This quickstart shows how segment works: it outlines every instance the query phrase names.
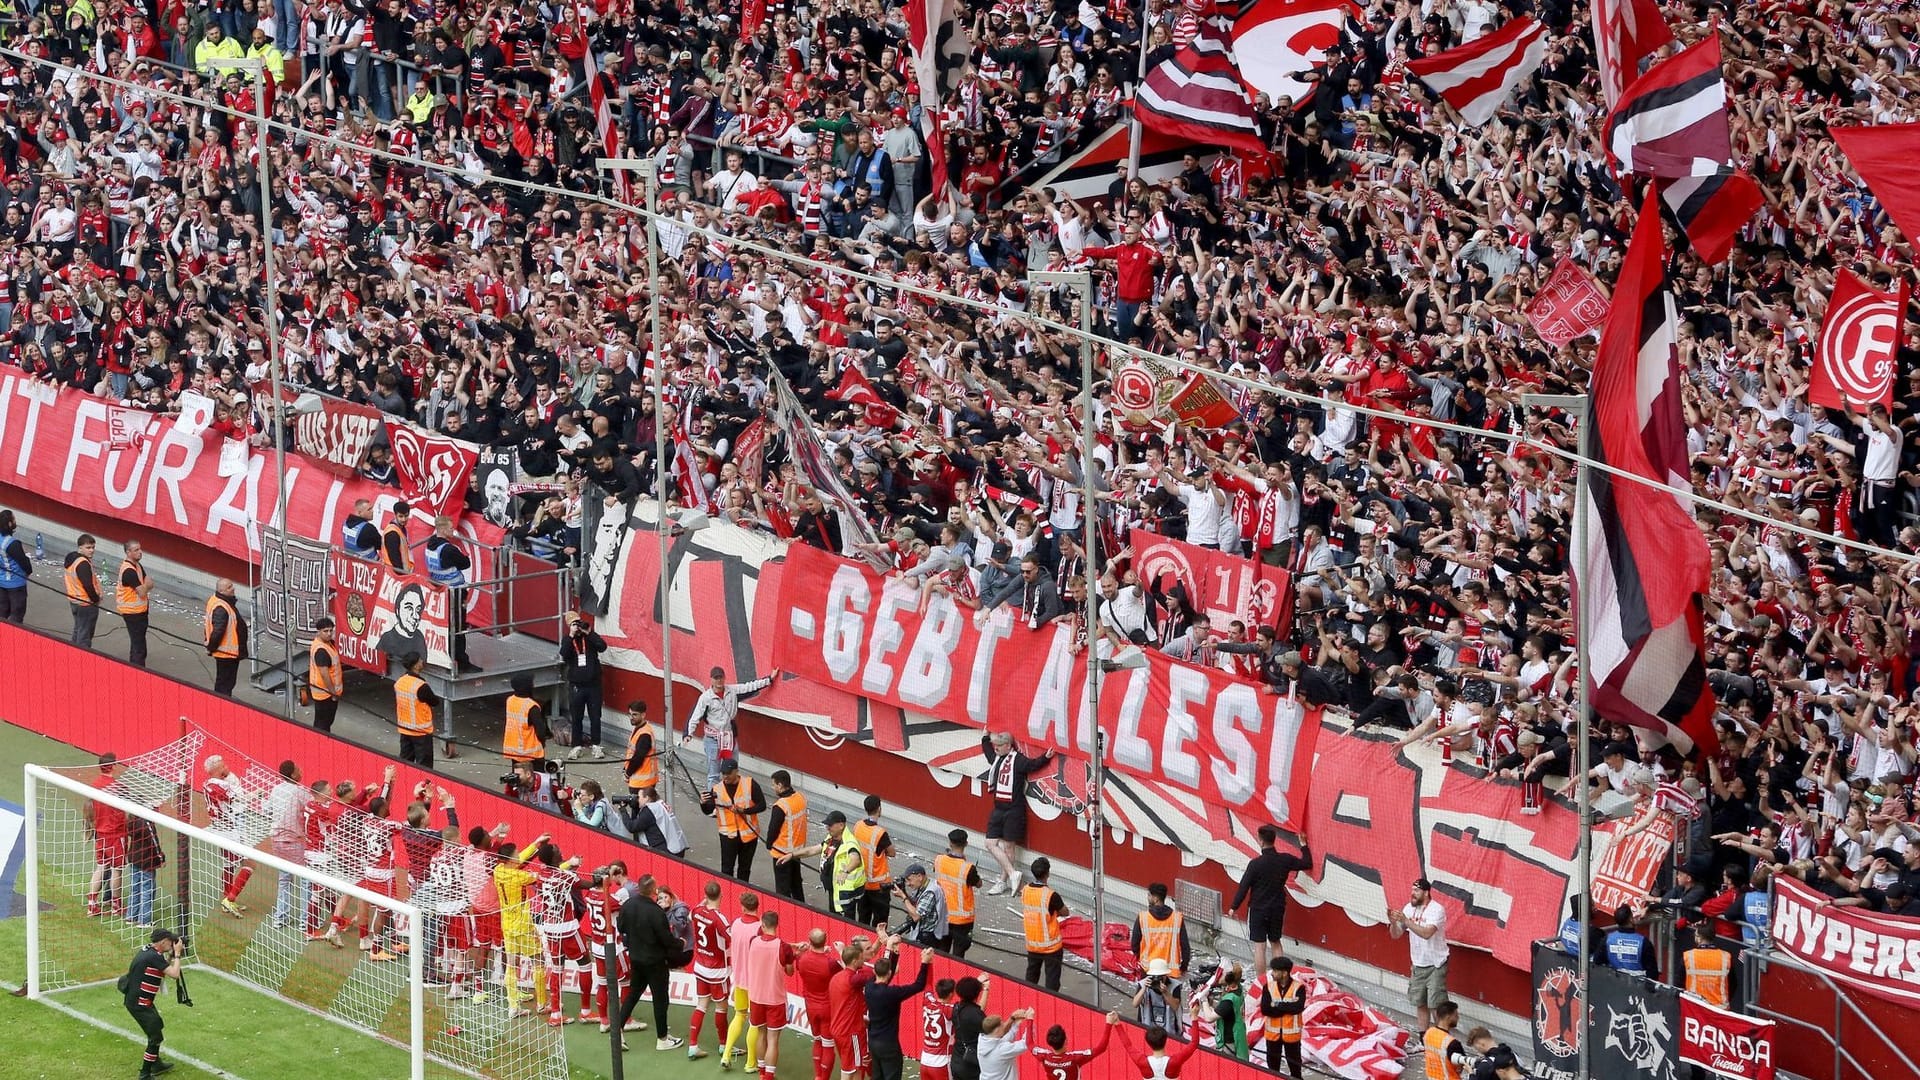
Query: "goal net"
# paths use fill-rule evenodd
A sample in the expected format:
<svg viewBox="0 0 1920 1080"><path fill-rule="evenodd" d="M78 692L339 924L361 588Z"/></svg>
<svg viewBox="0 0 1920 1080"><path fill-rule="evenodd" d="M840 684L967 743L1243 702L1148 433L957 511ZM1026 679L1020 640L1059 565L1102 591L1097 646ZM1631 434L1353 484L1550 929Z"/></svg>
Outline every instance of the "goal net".
<svg viewBox="0 0 1920 1080"><path fill-rule="evenodd" d="M286 777L195 732L164 748L107 766L63 769L26 766L28 991L34 998L126 1028L113 985L156 926L174 930L184 943L183 970L198 1008L185 1023L169 1019L170 1042L191 1055L194 1024L219 1026L243 1005L276 1042L303 1037L322 1040L336 1076L495 1077L505 1080L565 1080L568 1070L562 1031L519 1008L502 989L513 974L470 940L471 882L490 879L494 856L440 839L439 818L409 828L406 792L373 799L358 794L380 785L352 783L353 795L341 801L339 779ZM239 1077L253 1076L245 1060L208 1062Z"/></svg>

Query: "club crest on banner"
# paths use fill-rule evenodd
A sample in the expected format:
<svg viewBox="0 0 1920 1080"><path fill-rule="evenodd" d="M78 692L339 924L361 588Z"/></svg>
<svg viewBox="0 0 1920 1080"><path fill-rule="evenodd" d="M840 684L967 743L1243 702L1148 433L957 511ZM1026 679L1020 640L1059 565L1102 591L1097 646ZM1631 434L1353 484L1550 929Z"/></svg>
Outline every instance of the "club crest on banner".
<svg viewBox="0 0 1920 1080"><path fill-rule="evenodd" d="M1866 285L1844 270L1837 278L1819 338L1809 399L1815 403L1857 411L1874 404L1886 404L1891 397L1906 294L1904 282L1894 293L1883 293Z"/></svg>
<svg viewBox="0 0 1920 1080"><path fill-rule="evenodd" d="M409 425L389 422L388 433L395 467L409 496L430 513L458 516L462 509L470 476L477 462L478 450L473 444L427 432Z"/></svg>

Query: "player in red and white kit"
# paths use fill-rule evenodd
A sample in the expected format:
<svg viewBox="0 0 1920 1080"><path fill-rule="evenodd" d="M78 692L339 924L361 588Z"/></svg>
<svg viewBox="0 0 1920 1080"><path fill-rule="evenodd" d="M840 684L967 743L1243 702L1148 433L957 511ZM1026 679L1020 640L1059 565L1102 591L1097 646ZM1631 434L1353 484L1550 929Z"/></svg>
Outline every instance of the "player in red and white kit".
<svg viewBox="0 0 1920 1080"><path fill-rule="evenodd" d="M332 859L328 848L340 814L344 808L335 798L330 797L330 786L326 780L315 780L310 787L311 798L303 808L303 852L306 865L321 873L332 875ZM308 891L308 901L303 917L303 928L308 942L324 940L329 918L337 900L331 891L316 886ZM351 790L352 784L343 781L341 786Z"/></svg>
<svg viewBox="0 0 1920 1080"><path fill-rule="evenodd" d="M389 766L379 793L367 803L366 813L345 812L333 836L335 861L342 876L357 875L360 888L392 897L397 862L396 837L403 825L387 817L394 768ZM339 933L351 923L359 928L359 948L369 959L383 963L395 957L377 944L386 922L386 910L371 911L366 903L343 895L335 906L325 938L337 948L343 947Z"/></svg>
<svg viewBox="0 0 1920 1080"><path fill-rule="evenodd" d="M557 858L557 849L547 844L536 857L545 865L537 886L531 893L535 929L541 941L549 1007L548 1025L557 1027L573 1023L575 1018L566 1015L564 1000L566 985L570 982L579 990L582 1014L586 1012L591 988L587 986L587 951L579 899L580 884L575 873L580 861L579 855L555 866L547 860Z"/></svg>
<svg viewBox="0 0 1920 1080"><path fill-rule="evenodd" d="M874 975L870 962L877 953L876 947L864 939L857 939L843 947L841 954L842 969L829 980L828 1026L840 1064L841 1076L846 1080L867 1076L871 1062L867 1042L868 1036L867 1013L864 988ZM889 954L898 948L899 937L888 938L887 946Z"/></svg>
<svg viewBox="0 0 1920 1080"><path fill-rule="evenodd" d="M112 911L117 915L126 912L123 889L126 860L127 821L124 811L94 800L87 800L82 807L83 818L94 839L96 864L89 883L86 898L86 911L91 918L102 914L101 894L104 887L110 898ZM109 753L99 756L99 772L92 782L94 788L107 791L114 784L118 769L116 755Z"/></svg>
<svg viewBox="0 0 1920 1080"><path fill-rule="evenodd" d="M716 1049L720 1049L724 1040L726 1013L730 987L730 950L731 938L728 919L720 909L721 887L717 881L709 881L704 888L702 901L691 913L693 940L693 972L695 979L693 1010L690 1021L687 1057L691 1060L701 1060L709 1055L700 1046L700 1038L710 1010L713 1014Z"/></svg>
<svg viewBox="0 0 1920 1080"><path fill-rule="evenodd" d="M922 1038L919 1056L921 1080L949 1080L949 1070L954 1040L953 1020L955 980L944 977L922 995Z"/></svg>
<svg viewBox="0 0 1920 1080"><path fill-rule="evenodd" d="M1053 1025L1045 1034L1044 1045L1032 1047L1031 1053L1040 1065L1044 1080L1079 1080L1082 1070L1108 1048L1114 1028L1120 1021L1119 1012L1108 1013L1100 1039L1092 1048L1066 1050L1066 1030L1060 1025Z"/></svg>
<svg viewBox="0 0 1920 1080"><path fill-rule="evenodd" d="M224 837L244 843L245 792L221 755L208 756L203 765L206 775L203 791L207 806L209 830ZM242 918L246 908L237 901L253 872L251 865L237 852L221 849L221 883L222 889L221 909L232 917Z"/></svg>
<svg viewBox="0 0 1920 1080"><path fill-rule="evenodd" d="M828 947L826 930L817 928L810 932L807 943L798 952L795 962L796 972L801 984L809 1029L813 1034L813 1054L814 1080L828 1080L833 1069L835 1049L830 1020L830 986L832 978L843 969L838 950Z"/></svg>
<svg viewBox="0 0 1920 1080"><path fill-rule="evenodd" d="M611 980L607 965L606 949L610 943L614 948L615 975L623 987L632 977L622 938L617 929L617 917L627 883L625 863L617 861L595 871L587 888L582 891L581 904L587 920L588 944L592 952L593 985L592 990L593 1004L591 1010L583 1009L579 1018L582 1023L595 1022L608 1026L609 987Z"/></svg>

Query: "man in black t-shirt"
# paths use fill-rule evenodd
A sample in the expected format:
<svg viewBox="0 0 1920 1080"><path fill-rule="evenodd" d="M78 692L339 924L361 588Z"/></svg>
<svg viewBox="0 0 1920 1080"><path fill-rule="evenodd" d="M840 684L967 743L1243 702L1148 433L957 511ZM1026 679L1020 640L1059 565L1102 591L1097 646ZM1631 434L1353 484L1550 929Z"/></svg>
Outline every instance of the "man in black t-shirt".
<svg viewBox="0 0 1920 1080"><path fill-rule="evenodd" d="M169 929L155 929L152 934L150 944L135 955L123 983L124 1005L147 1038L140 1077L145 1080L171 1069L173 1064L161 1061L159 1055L163 1037L163 1022L157 1007L157 998L166 978L179 979L181 946L178 936Z"/></svg>

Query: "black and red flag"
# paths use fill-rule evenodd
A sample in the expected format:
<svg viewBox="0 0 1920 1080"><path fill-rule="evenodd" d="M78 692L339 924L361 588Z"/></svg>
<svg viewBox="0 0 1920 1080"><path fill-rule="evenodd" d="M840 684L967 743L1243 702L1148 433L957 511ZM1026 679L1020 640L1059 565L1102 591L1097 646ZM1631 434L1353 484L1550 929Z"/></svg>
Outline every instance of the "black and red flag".
<svg viewBox="0 0 1920 1080"><path fill-rule="evenodd" d="M1664 273L1667 251L1656 196L1649 195L1630 243L1594 363L1582 452L1595 462L1625 472L1626 477L1588 466L1589 497L1585 510L1586 549L1575 554L1579 630L1586 638L1591 701L1597 715L1649 731L1651 743L1670 742L1683 752L1715 746L1712 724L1713 700L1705 678L1701 598L1709 581L1708 549L1696 523L1678 496L1633 482L1628 476L1674 485L1671 432L1680 426L1677 312ZM1679 482L1685 484L1683 445Z"/></svg>

